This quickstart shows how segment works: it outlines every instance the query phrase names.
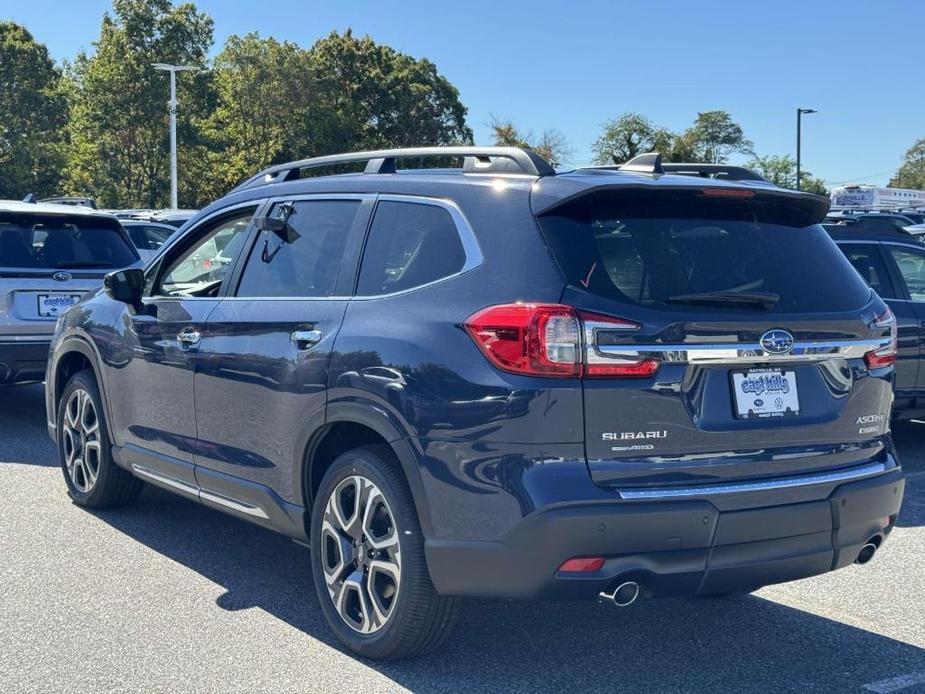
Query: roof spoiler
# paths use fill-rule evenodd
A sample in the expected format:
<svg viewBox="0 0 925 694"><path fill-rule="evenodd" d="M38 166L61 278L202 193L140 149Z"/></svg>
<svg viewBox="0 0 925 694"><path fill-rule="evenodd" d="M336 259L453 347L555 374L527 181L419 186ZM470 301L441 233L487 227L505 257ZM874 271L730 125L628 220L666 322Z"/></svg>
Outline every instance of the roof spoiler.
<svg viewBox="0 0 925 694"><path fill-rule="evenodd" d="M744 167L721 164L697 163L663 163L661 155L655 151L635 156L627 162L617 167L600 167L622 171L654 174L659 175L669 173L722 180L737 181L754 181L767 182L767 180L755 172Z"/></svg>

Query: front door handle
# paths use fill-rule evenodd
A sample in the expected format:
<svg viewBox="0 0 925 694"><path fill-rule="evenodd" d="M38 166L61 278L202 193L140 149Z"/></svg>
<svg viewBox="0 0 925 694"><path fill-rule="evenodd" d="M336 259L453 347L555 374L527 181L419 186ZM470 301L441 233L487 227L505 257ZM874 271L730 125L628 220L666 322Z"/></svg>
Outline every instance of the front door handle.
<svg viewBox="0 0 925 694"><path fill-rule="evenodd" d="M178 333L176 338L182 350L187 350L199 344L202 338L201 332L193 328L185 328Z"/></svg>
<svg viewBox="0 0 925 694"><path fill-rule="evenodd" d="M298 330L291 333L290 340L297 345L299 350L304 350L308 349L321 341L323 337L323 333L318 330Z"/></svg>

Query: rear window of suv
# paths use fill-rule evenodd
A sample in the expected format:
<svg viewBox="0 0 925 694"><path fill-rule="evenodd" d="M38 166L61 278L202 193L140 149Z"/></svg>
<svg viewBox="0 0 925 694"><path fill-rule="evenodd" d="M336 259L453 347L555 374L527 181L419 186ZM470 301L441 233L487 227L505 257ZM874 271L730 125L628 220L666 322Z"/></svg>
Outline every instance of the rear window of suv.
<svg viewBox="0 0 925 694"><path fill-rule="evenodd" d="M711 198L699 192L626 190L598 192L580 198L539 217L542 230L569 283L603 296L655 309L694 310L698 305L690 296L715 293L774 297L766 307L777 312L825 312L858 309L869 300L870 291L822 227L784 198ZM722 303L725 308L755 310L756 303Z"/></svg>
<svg viewBox="0 0 925 694"><path fill-rule="evenodd" d="M121 268L135 263L138 257L121 232L117 222L113 220L110 225L105 217L59 215L7 214L0 213L0 267L23 269L60 269L93 268L108 269Z"/></svg>

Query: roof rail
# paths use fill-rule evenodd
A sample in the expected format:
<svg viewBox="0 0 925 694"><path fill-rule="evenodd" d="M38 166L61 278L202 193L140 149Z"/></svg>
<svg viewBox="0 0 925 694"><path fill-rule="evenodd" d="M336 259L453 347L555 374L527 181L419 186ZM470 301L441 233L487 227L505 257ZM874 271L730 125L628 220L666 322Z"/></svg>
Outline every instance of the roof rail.
<svg viewBox="0 0 925 694"><path fill-rule="evenodd" d="M671 163L663 165L663 169L667 173L728 180L742 180L763 181L767 182L765 178L753 171L744 167L721 164L687 163Z"/></svg>
<svg viewBox="0 0 925 694"><path fill-rule="evenodd" d="M549 163L534 151L512 147L449 146L445 147L427 147L381 150L322 156L269 167L237 186L233 191L279 182L299 179L301 170L366 161L365 174L384 174L396 172L396 159L417 159L447 157L463 157L463 173L518 173L536 176L554 175L555 171Z"/></svg>

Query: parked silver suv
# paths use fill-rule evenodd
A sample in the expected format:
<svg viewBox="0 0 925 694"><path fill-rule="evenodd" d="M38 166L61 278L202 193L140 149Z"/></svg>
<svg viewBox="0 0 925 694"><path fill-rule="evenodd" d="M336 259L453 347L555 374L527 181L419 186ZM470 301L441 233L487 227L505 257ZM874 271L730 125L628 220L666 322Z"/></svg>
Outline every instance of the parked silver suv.
<svg viewBox="0 0 925 694"><path fill-rule="evenodd" d="M104 275L114 269L140 264L139 255L116 218L87 207L70 205L0 200L0 385L43 380L51 337L58 317L86 293L101 286Z"/></svg>

